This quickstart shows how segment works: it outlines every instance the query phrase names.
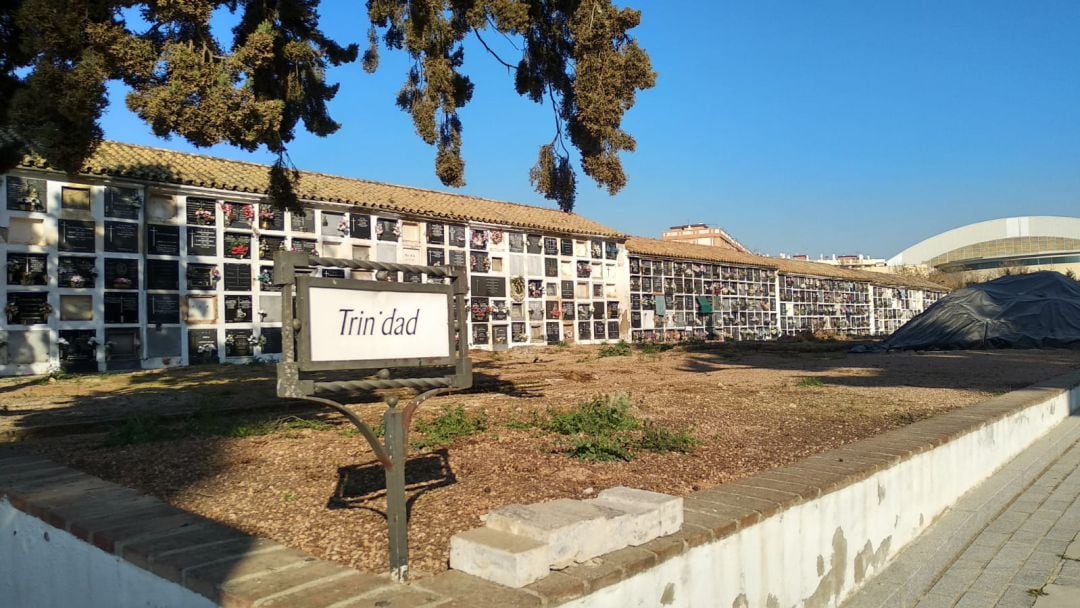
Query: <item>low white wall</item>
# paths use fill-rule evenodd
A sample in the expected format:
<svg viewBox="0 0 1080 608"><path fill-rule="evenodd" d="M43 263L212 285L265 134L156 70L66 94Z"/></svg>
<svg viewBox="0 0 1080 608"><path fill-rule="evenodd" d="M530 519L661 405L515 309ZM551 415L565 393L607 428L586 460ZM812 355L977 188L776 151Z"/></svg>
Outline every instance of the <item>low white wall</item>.
<svg viewBox="0 0 1080 608"><path fill-rule="evenodd" d="M0 499L0 606L15 608L110 608L135 607L188 608L213 608L216 603L181 586L150 573L15 508L5 499Z"/></svg>
<svg viewBox="0 0 1080 608"><path fill-rule="evenodd" d="M1065 418L1080 400L1080 391L1074 387L934 449L905 460L862 481L790 509L718 541L696 547L649 570L565 605L585 608L672 607L773 608L800 606L807 608L834 607L874 575L960 497Z"/></svg>

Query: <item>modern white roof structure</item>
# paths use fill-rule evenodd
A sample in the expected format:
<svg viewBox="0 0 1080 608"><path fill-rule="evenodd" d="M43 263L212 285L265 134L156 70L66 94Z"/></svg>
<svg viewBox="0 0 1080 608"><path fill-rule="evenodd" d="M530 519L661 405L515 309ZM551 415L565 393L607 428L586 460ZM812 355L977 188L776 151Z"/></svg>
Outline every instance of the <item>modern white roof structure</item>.
<svg viewBox="0 0 1080 608"><path fill-rule="evenodd" d="M1026 216L990 220L959 227L928 238L902 251L888 260L888 266L926 265L941 269L969 269L1021 260L1047 259L1049 264L1080 253L1080 218L1052 216Z"/></svg>

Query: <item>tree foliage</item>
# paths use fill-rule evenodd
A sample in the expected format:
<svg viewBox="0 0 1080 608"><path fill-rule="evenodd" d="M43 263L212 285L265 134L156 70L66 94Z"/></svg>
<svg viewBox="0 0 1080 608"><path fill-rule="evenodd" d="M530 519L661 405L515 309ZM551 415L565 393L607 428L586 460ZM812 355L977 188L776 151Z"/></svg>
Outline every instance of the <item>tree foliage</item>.
<svg viewBox="0 0 1080 608"><path fill-rule="evenodd" d="M278 156L269 175L270 197L281 207L297 208L296 173L286 155L298 125L319 136L330 135L340 127L326 109L339 87L326 81L326 69L358 60L359 46L332 41L319 27L319 0L25 0L0 3L0 125L9 136L0 150L0 169L12 167L29 148L65 172L76 172L104 137L98 121L107 104L106 83L117 79L131 88L125 103L161 137L179 136L200 147L226 143L248 151L264 147ZM370 29L361 63L366 71L377 70L380 48L408 53L411 63L396 102L411 115L418 137L436 149L435 172L448 187L464 185L461 108L470 101L474 85L463 71L466 39L474 36L493 58L513 70L515 90L532 101L553 107L555 131L552 141L541 145L529 178L538 191L568 211L573 207L577 183L569 148L579 151L583 172L614 195L627 183L619 153L634 150L635 141L621 126L623 116L634 104L636 91L654 86L655 78L648 57L628 33L640 23L640 12L614 6L611 0L367 0ZM519 41L520 55L513 64L498 55L483 37L491 32ZM211 29L213 16L224 9L240 16L227 47Z"/></svg>

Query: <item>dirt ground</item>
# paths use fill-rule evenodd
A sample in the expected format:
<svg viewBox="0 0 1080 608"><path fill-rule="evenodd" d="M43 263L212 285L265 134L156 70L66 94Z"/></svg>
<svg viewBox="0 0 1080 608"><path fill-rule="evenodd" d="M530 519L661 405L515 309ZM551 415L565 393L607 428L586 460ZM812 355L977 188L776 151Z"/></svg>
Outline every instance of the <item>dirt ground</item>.
<svg viewBox="0 0 1080 608"><path fill-rule="evenodd" d="M1079 368L1080 351L1055 350L847 355L847 345L812 344L722 348L695 352L678 351L600 358L595 347L548 348L473 355L478 386L474 392L430 399L419 410L418 421L429 421L451 406L487 415L486 431L457 439L446 448L411 449L409 463L411 568L435 573L445 568L452 534L481 524L481 516L497 506L567 497L580 498L619 484L680 495L736 479ZM272 432L146 438L124 444L103 433L24 440L15 447L36 451L103 478L155 495L178 507L324 558L369 571L386 570L386 537L382 473L362 439L333 414L323 416L331 424L285 425ZM9 425L51 424L74 415L149 414L261 403L271 408L255 416L266 420L313 412L273 400L273 367L214 367L35 382L8 379L0 382L0 413ZM619 392L631 395L635 415L676 431L688 431L700 444L687 454L639 452L631 462L587 462L568 457L558 436L529 423L554 410L567 409L594 396ZM360 406L366 420L374 424L385 406L375 403Z"/></svg>

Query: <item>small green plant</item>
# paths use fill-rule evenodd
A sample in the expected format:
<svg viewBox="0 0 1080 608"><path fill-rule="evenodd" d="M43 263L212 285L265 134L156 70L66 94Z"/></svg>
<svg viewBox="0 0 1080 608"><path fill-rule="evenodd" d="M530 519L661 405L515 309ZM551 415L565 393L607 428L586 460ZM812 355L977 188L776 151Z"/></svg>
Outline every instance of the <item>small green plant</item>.
<svg viewBox="0 0 1080 608"><path fill-rule="evenodd" d="M650 421L646 421L643 426L642 436L639 447L649 451L661 453L673 452L684 453L690 452L699 442L686 431L673 431Z"/></svg>
<svg viewBox="0 0 1080 608"><path fill-rule="evenodd" d="M632 404L629 395L622 393L599 396L566 412L553 412L544 429L563 435L582 434L596 436L637 429L640 425L630 412Z"/></svg>
<svg viewBox="0 0 1080 608"><path fill-rule="evenodd" d="M608 357L627 356L631 356L631 350L630 345L621 339L617 344L611 345L603 345L599 350L598 355L602 358Z"/></svg>
<svg viewBox="0 0 1080 608"><path fill-rule="evenodd" d="M804 388L819 388L824 386L824 383L819 379L815 377L803 377L796 385L797 387Z"/></svg>
<svg viewBox="0 0 1080 608"><path fill-rule="evenodd" d="M171 438L171 431L166 427L159 418L134 417L126 420L119 426L110 431L102 442L104 447L114 447L159 441Z"/></svg>
<svg viewBox="0 0 1080 608"><path fill-rule="evenodd" d="M487 416L483 411L471 415L465 411L464 407L459 405L455 408L444 407L442 415L428 422L417 423L417 430L424 436L413 443L419 448L445 447L453 443L458 438L483 432L487 427Z"/></svg>
<svg viewBox="0 0 1080 608"><path fill-rule="evenodd" d="M617 434L611 435L589 436L576 440L568 451L569 455L577 459L600 462L621 461L633 461L633 455L626 437Z"/></svg>
<svg viewBox="0 0 1080 608"><path fill-rule="evenodd" d="M656 354L670 350L675 347L673 344L653 342L644 342L638 346L639 351L644 354Z"/></svg>
<svg viewBox="0 0 1080 608"><path fill-rule="evenodd" d="M556 347L562 349L568 348L569 344L564 340L560 340L560 341L556 343Z"/></svg>

